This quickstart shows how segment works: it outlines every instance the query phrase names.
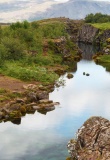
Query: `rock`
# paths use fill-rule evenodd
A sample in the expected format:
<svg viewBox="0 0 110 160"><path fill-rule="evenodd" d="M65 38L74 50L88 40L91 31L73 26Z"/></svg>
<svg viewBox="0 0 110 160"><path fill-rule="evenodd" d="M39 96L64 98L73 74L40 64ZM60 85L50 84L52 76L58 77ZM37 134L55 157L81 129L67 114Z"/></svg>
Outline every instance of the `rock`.
<svg viewBox="0 0 110 160"><path fill-rule="evenodd" d="M75 55L77 56L74 56L74 61L78 62L79 60L80 62L81 57L79 55Z"/></svg>
<svg viewBox="0 0 110 160"><path fill-rule="evenodd" d="M36 95L38 100L47 99L49 99L49 93L45 91L40 91L42 92L37 92Z"/></svg>
<svg viewBox="0 0 110 160"><path fill-rule="evenodd" d="M39 106L32 106L33 109L38 110L42 107Z"/></svg>
<svg viewBox="0 0 110 160"><path fill-rule="evenodd" d="M107 56L108 55L110 54L110 49L109 48L105 48L104 52Z"/></svg>
<svg viewBox="0 0 110 160"><path fill-rule="evenodd" d="M55 106L51 106L53 107L47 107L45 108L48 112L51 111L55 110Z"/></svg>
<svg viewBox="0 0 110 160"><path fill-rule="evenodd" d="M24 106L22 106L21 105L20 110L22 114L25 113L26 113L26 107Z"/></svg>
<svg viewBox="0 0 110 160"><path fill-rule="evenodd" d="M73 74L69 73L67 75L68 80L69 79L73 78Z"/></svg>
<svg viewBox="0 0 110 160"><path fill-rule="evenodd" d="M83 75L85 75L85 72L83 72Z"/></svg>
<svg viewBox="0 0 110 160"><path fill-rule="evenodd" d="M24 100L22 99L16 99L16 103L24 103Z"/></svg>
<svg viewBox="0 0 110 160"><path fill-rule="evenodd" d="M53 101L52 100L44 99L43 100L39 100L39 103L45 103L45 104L49 103L53 103Z"/></svg>
<svg viewBox="0 0 110 160"><path fill-rule="evenodd" d="M37 85L31 84L27 84L29 85L23 85L23 88L27 90L30 89L28 90L32 90L37 89Z"/></svg>
<svg viewBox="0 0 110 160"><path fill-rule="evenodd" d="M87 73L86 72L86 76L89 76L91 74Z"/></svg>
<svg viewBox="0 0 110 160"><path fill-rule="evenodd" d="M60 105L60 103L58 102L53 102L53 105Z"/></svg>
<svg viewBox="0 0 110 160"><path fill-rule="evenodd" d="M10 112L9 116L11 119L16 118L20 118L22 115L20 111L14 111Z"/></svg>
<svg viewBox="0 0 110 160"><path fill-rule="evenodd" d="M20 110L21 104L17 103L11 105L10 106L9 110L11 111Z"/></svg>
<svg viewBox="0 0 110 160"><path fill-rule="evenodd" d="M2 112L0 112L0 118L1 120L4 116L4 113Z"/></svg>
<svg viewBox="0 0 110 160"><path fill-rule="evenodd" d="M91 43L92 44L94 40L94 39L98 33L99 31L100 30L96 28L89 24L84 24L80 30L79 29L78 41L80 42Z"/></svg>
<svg viewBox="0 0 110 160"><path fill-rule="evenodd" d="M54 72L59 75L59 76L64 74L65 72L63 68L57 68Z"/></svg>
<svg viewBox="0 0 110 160"><path fill-rule="evenodd" d="M45 103L41 104L40 105L41 108L45 108L46 109L54 106L54 103L44 104Z"/></svg>
<svg viewBox="0 0 110 160"><path fill-rule="evenodd" d="M31 102L37 102L38 100L37 95L36 97L36 93L32 92L29 92L27 96L28 97L28 101Z"/></svg>
<svg viewBox="0 0 110 160"><path fill-rule="evenodd" d="M104 118L100 117L90 117L92 118L88 119L78 131L76 140L70 140L68 143L67 147L71 156L71 160L75 159L78 160L110 160L110 121Z"/></svg>

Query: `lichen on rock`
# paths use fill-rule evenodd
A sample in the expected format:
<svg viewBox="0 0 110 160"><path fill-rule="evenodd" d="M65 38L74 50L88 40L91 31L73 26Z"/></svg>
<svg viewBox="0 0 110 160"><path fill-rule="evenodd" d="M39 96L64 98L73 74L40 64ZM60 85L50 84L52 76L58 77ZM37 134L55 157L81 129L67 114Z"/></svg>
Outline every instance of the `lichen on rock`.
<svg viewBox="0 0 110 160"><path fill-rule="evenodd" d="M92 118L88 119L78 131L76 140L70 140L68 143L67 147L69 152L71 156L71 160L75 160L73 159L80 160L110 160L110 121L104 118L100 117L90 117Z"/></svg>

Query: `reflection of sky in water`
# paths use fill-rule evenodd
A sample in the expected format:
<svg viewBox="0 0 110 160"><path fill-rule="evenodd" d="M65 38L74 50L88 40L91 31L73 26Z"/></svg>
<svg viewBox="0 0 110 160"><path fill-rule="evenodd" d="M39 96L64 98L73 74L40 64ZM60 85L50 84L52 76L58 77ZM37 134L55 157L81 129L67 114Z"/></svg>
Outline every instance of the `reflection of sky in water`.
<svg viewBox="0 0 110 160"><path fill-rule="evenodd" d="M86 120L91 116L102 116L106 118L110 119L110 107L109 109L110 103L109 99L110 97L110 74L106 72L104 68L100 66L94 64L93 62L82 61L78 63L78 69L76 73L74 73L74 78L69 80L64 75L64 79L66 79L66 86L62 87L50 94L50 99L60 102L60 106L56 106L56 110L47 113L47 115L43 115L37 112L33 115L27 115L22 119L22 123L18 126L13 124L9 122L0 124L0 143L1 141L0 150L0 154L1 160L62 160L66 159L67 152L66 147L68 140L74 136L77 130L83 123ZM83 75L83 72L89 73L91 75L88 77Z"/></svg>

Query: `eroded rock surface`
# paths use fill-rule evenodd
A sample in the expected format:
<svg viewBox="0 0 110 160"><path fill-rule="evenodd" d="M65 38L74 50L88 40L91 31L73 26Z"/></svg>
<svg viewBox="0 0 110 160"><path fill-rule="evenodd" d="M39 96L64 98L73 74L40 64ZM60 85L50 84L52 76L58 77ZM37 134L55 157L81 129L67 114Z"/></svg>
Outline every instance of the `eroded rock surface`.
<svg viewBox="0 0 110 160"><path fill-rule="evenodd" d="M70 155L71 153L71 158L69 159L74 160L74 159L77 160L110 160L110 121L104 118L100 117L90 117L92 118L88 119L78 131L76 140L70 140L68 143L68 147L67 145Z"/></svg>
<svg viewBox="0 0 110 160"><path fill-rule="evenodd" d="M92 44L94 42L95 38L98 34L99 33L99 29L96 28L91 25L87 24L83 25L81 29L79 31L78 41L81 42L88 43Z"/></svg>

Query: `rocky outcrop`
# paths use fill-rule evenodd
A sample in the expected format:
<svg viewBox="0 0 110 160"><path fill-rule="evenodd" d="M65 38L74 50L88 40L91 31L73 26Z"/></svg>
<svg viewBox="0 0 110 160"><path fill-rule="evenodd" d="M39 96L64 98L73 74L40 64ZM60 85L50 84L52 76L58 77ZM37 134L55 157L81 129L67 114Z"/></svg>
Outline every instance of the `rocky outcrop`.
<svg viewBox="0 0 110 160"><path fill-rule="evenodd" d="M93 43L98 44L105 43L106 41L106 39L110 38L110 29L106 30L103 30L96 28L93 26L89 24L84 24L80 30L79 29L78 36L78 42L81 42L93 44Z"/></svg>
<svg viewBox="0 0 110 160"><path fill-rule="evenodd" d="M96 39L96 42L102 42L102 43L106 42L107 39L110 38L110 29L106 29L108 30L102 31L103 32L99 31L101 32L98 36Z"/></svg>
<svg viewBox="0 0 110 160"><path fill-rule="evenodd" d="M94 42L95 38L98 34L99 33L99 29L96 28L91 25L87 24L83 25L81 29L79 31L78 40L79 42L90 43L92 44Z"/></svg>
<svg viewBox="0 0 110 160"><path fill-rule="evenodd" d="M71 154L70 160L110 160L110 121L104 118L100 117L90 117L92 118L88 119L78 131L76 140L70 140L68 143L68 147L67 145L70 154Z"/></svg>
<svg viewBox="0 0 110 160"><path fill-rule="evenodd" d="M43 114L47 114L46 113L55 109L55 105L59 105L59 103L58 102L54 102L51 100L49 100L49 93L54 90L54 84L46 85L43 86L43 85L28 84L23 86L25 88L25 92L22 95L22 99L20 98L16 98L11 101L5 102L7 103L2 103L2 106L0 106L0 122L3 122L10 121L17 124L21 123L21 117L28 113L32 113L31 114L35 113L35 111L37 111Z"/></svg>

